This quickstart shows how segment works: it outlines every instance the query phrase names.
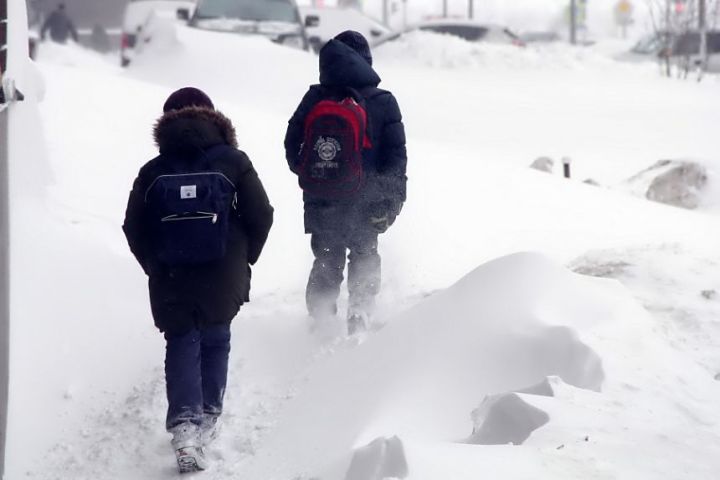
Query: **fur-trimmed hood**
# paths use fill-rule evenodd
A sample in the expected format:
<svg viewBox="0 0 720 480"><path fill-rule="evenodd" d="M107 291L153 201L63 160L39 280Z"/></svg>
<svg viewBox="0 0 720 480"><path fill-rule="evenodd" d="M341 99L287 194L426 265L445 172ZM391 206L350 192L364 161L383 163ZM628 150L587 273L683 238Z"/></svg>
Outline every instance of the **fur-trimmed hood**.
<svg viewBox="0 0 720 480"><path fill-rule="evenodd" d="M171 110L158 119L154 126L153 132L154 140L161 153L189 153L204 149L219 144L224 143L236 148L238 146L234 127L229 119L219 111L197 106L192 106L178 110Z"/></svg>

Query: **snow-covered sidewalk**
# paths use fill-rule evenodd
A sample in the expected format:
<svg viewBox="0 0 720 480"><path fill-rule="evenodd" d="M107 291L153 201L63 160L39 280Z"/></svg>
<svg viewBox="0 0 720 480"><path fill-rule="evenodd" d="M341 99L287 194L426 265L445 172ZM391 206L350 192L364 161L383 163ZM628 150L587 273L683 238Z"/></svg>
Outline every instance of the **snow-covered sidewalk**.
<svg viewBox="0 0 720 480"><path fill-rule="evenodd" d="M377 51L377 68L404 108L409 148L409 199L397 224L381 240L384 280L380 317L363 343L337 335L343 326L312 330L304 311L303 289L311 259L308 238L302 234L301 195L282 157L286 121L316 70L316 57L243 38L183 30L167 52L125 71L86 51L49 46L38 62L47 83L47 98L40 106L41 127L13 158L13 340L8 478L61 479L163 479L177 476L164 427L163 338L152 328L144 276L128 252L120 227L129 189L139 166L154 155L150 130L170 89L196 83L236 123L240 143L254 163L276 209L276 222L266 251L254 271L252 299L235 321L224 430L209 452L213 465L204 478L363 480L402 475L406 465L409 479L544 478L714 479L720 469L720 383L713 378L720 371L719 226L715 211L688 211L527 169L538 155L571 155L577 162L577 178L594 177L606 185L617 184L663 157L711 158L717 153L710 126L717 124L720 101L711 82L699 85L661 79L644 67L615 64L597 54L484 51L473 64L429 65L423 55ZM226 56L219 65L205 53L212 48ZM428 92L442 94L442 104L428 100ZM452 59L464 52L447 50Z"/></svg>

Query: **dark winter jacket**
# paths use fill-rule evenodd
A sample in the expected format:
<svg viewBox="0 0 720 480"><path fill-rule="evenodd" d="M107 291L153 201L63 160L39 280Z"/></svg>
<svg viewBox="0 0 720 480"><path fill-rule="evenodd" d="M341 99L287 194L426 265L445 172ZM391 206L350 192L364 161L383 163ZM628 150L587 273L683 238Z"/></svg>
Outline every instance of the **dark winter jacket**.
<svg viewBox="0 0 720 480"><path fill-rule="evenodd" d="M273 211L263 187L249 159L242 151L232 148L209 158L209 170L223 173L237 188L237 215L231 218L227 252L223 259L198 266L169 267L160 263L153 252L148 215L145 204L145 193L154 179L163 174L184 173L202 170L197 165L202 153L214 145L223 144L237 147L234 129L229 119L216 111L195 106L168 112L159 119L153 133L161 154L141 168L130 195L123 229L131 250L148 276L152 310L156 325L160 330L182 333L195 325L205 323L229 323L249 296L251 271L249 266L258 260L272 224Z"/></svg>
<svg viewBox="0 0 720 480"><path fill-rule="evenodd" d="M64 10L59 9L52 12L43 24L41 31L41 38L44 40L49 29L51 39L56 42L61 43L65 43L69 37L72 37L74 41L78 42L78 35L76 29Z"/></svg>
<svg viewBox="0 0 720 480"><path fill-rule="evenodd" d="M320 50L320 84L311 86L289 122L285 140L286 158L291 170L297 174L300 160L299 153L303 140L305 118L315 104L336 92L341 92L348 87L355 89L364 98L368 119L368 132L373 147L363 152L363 163L367 181L366 185L356 198L348 200L321 200L305 194L305 229L307 233L316 233L331 230L348 230L367 225L369 216L387 214L394 220L406 198L406 167L407 159L404 128L398 104L394 96L388 91L377 88L380 78L365 59L349 46L337 40L331 40Z"/></svg>

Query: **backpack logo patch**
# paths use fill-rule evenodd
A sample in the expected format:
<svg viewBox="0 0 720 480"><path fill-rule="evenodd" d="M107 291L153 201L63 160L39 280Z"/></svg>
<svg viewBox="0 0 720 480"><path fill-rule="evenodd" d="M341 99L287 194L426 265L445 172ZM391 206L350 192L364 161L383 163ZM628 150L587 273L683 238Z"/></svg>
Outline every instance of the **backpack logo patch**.
<svg viewBox="0 0 720 480"><path fill-rule="evenodd" d="M324 137L320 136L317 141L314 148L321 160L325 162L331 162L342 149L340 142L334 138L330 137ZM325 168L338 168L337 162L332 162L334 167L329 165Z"/></svg>
<svg viewBox="0 0 720 480"><path fill-rule="evenodd" d="M188 185L186 186L181 186L180 191L180 195L182 199L192 199L197 198L197 186L195 185Z"/></svg>

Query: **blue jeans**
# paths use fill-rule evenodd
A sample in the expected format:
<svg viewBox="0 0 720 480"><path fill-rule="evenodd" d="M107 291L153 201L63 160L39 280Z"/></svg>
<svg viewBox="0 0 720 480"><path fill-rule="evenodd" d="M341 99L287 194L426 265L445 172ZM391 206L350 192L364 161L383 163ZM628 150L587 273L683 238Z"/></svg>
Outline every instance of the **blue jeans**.
<svg viewBox="0 0 720 480"><path fill-rule="evenodd" d="M165 371L168 403L166 426L168 430L184 422L201 423L204 414L218 416L222 411L223 399L227 381L228 363L230 348L230 324L199 326L184 334L176 335L165 333L166 345Z"/></svg>

